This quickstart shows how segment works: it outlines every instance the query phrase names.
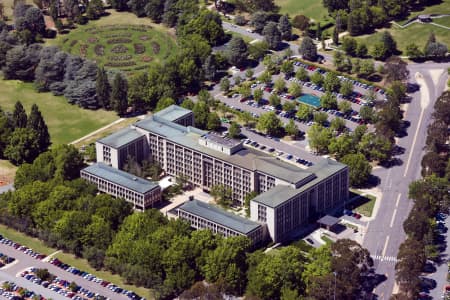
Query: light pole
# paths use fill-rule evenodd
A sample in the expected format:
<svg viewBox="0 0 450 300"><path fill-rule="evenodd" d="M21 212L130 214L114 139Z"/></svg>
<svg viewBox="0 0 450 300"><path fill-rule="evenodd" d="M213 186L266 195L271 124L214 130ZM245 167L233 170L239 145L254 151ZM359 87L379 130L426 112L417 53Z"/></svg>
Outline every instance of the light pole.
<svg viewBox="0 0 450 300"><path fill-rule="evenodd" d="M336 300L336 279L337 273L335 272L333 272L334 278L334 293L333 300Z"/></svg>

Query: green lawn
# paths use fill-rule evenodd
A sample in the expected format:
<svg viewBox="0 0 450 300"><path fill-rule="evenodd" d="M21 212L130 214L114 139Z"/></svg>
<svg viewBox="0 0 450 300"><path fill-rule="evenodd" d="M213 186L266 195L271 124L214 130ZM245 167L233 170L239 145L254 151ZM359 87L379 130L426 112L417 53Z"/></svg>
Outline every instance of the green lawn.
<svg viewBox="0 0 450 300"><path fill-rule="evenodd" d="M433 19L433 22L438 24L441 25L445 26L450 27L450 17L441 17L443 18L439 18Z"/></svg>
<svg viewBox="0 0 450 300"><path fill-rule="evenodd" d="M149 18L137 18L134 14L126 12L117 12L112 10L108 10L109 15L84 25L80 25L75 29L71 30L69 34L59 34L56 39L47 41L47 44L55 44L61 47L65 51L77 55L95 60L99 64L128 71L143 69L153 62L162 61L177 49L175 40L170 29L165 28L160 25L152 23Z"/></svg>
<svg viewBox="0 0 450 300"><path fill-rule="evenodd" d="M322 5L322 1L318 0L275 0L275 4L280 7L280 13L284 14L288 14L292 19L296 15L304 15L316 21L321 21L327 18L329 18L327 9Z"/></svg>
<svg viewBox="0 0 450 300"><path fill-rule="evenodd" d="M64 262L75 267L82 270L95 275L103 279L111 282L126 289L131 290L140 295L148 299L152 299L151 290L130 285L125 284L120 276L106 271L97 271L89 266L88 262L83 259L76 259L73 255L61 252L53 255ZM0 234L13 241L31 248L36 251L46 255L50 255L58 250L47 246L43 242L35 238L26 235L20 232L0 224Z"/></svg>
<svg viewBox="0 0 450 300"><path fill-rule="evenodd" d="M12 111L16 101L20 100L29 114L32 103L36 103L41 111L48 126L53 145L64 143L68 143L112 122L118 118L114 112L102 110L86 110L74 105L68 104L66 99L61 96L54 96L50 93L37 93L34 88L32 83L24 83L20 81L12 80L0 80L0 107L7 111Z"/></svg>
<svg viewBox="0 0 450 300"><path fill-rule="evenodd" d="M375 197L371 195L364 194L364 196L361 196L353 201L349 204L347 205L347 209L349 209L353 210L358 213L368 217L371 217L373 212L374 204L375 206L376 197ZM363 195L363 193L357 190L351 190L351 194L350 198L352 198L358 195Z"/></svg>
<svg viewBox="0 0 450 300"><path fill-rule="evenodd" d="M415 23L403 29L396 27L394 24L390 29L386 29L391 33L395 40L397 44L397 48L401 51L405 51L407 44L414 43L419 46L419 49L423 49L430 33L434 32L438 41L445 44L450 45L450 30L438 27L431 24L423 24ZM382 30L381 31L371 35L365 35L356 38L359 40L363 40L368 47L370 52L374 43L378 40Z"/></svg>

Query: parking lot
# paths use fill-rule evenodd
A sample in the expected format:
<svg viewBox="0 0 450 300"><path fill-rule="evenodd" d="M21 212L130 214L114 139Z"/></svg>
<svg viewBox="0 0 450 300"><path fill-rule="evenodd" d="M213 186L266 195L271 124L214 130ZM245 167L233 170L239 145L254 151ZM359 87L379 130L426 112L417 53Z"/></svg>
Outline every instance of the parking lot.
<svg viewBox="0 0 450 300"><path fill-rule="evenodd" d="M70 298L78 300L87 299L95 299L96 295L100 295L110 299L138 299L139 297L133 293L122 289L93 275L74 268L61 262L57 263L53 260L46 261L42 255L4 238L0 240L0 252L4 254L15 258L16 262L5 268L1 269L0 273L2 275L1 279L16 282L20 285L30 290L35 291L47 298L58 299L65 299ZM73 295L66 292L58 282L53 283L60 288L49 288L42 285L42 281L38 283L34 278L30 277L27 279L24 272L29 272L32 267L38 269L46 269L60 281L71 283L72 282L76 283L80 288L81 292ZM25 275L22 278L21 274Z"/></svg>

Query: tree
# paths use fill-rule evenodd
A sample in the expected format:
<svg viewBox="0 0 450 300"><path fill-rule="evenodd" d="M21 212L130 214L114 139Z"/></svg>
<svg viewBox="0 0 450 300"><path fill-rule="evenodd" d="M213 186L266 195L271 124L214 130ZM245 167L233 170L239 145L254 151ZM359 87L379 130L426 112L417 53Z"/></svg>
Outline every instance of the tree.
<svg viewBox="0 0 450 300"><path fill-rule="evenodd" d="M230 87L230 82L228 78L224 77L220 80L220 90L224 92L228 92Z"/></svg>
<svg viewBox="0 0 450 300"><path fill-rule="evenodd" d="M383 31L382 35L381 33L380 42L381 44L384 49L383 54L384 54L381 58L385 59L386 58L391 56L394 55L397 50L397 46L395 41L392 36L388 31Z"/></svg>
<svg viewBox="0 0 450 300"><path fill-rule="evenodd" d="M193 109L192 110L194 114L194 123L195 127L202 129L206 129L209 112L209 109L207 104L203 101L197 101L194 105Z"/></svg>
<svg viewBox="0 0 450 300"><path fill-rule="evenodd" d="M40 60L40 54L42 47L40 44L32 44L28 46L26 45L15 46L6 53L5 64L2 70L6 79L16 79L26 81L32 81L34 78L34 72Z"/></svg>
<svg viewBox="0 0 450 300"><path fill-rule="evenodd" d="M230 187L223 185L215 185L211 187L211 191L210 192L214 199L216 203L222 206L223 207L229 207L232 203L232 190Z"/></svg>
<svg viewBox="0 0 450 300"><path fill-rule="evenodd" d="M293 18L292 25L292 26L302 31L304 31L308 29L309 25L309 18L303 15L297 15Z"/></svg>
<svg viewBox="0 0 450 300"><path fill-rule="evenodd" d="M429 34L429 35L423 51L425 54L427 50L427 49L430 44L435 43L437 42L436 37L433 31Z"/></svg>
<svg viewBox="0 0 450 300"><path fill-rule="evenodd" d="M359 154L349 154L344 156L340 161L348 166L349 166L349 173L350 183L352 186L359 187L364 186L368 179L371 173L372 169L371 165L367 161L363 154L357 153Z"/></svg>
<svg viewBox="0 0 450 300"><path fill-rule="evenodd" d="M262 32L263 35L270 49L277 49L280 43L281 43L282 35L279 30L276 23L274 22L269 22L264 28Z"/></svg>
<svg viewBox="0 0 450 300"><path fill-rule="evenodd" d="M317 49L312 39L308 37L304 37L301 44L299 48L299 54L302 55L303 58L311 61L315 61L317 58Z"/></svg>
<svg viewBox="0 0 450 300"><path fill-rule="evenodd" d="M297 79L301 81L308 81L309 79L308 72L303 68L299 68L296 72L295 76L296 78Z"/></svg>
<svg viewBox="0 0 450 300"><path fill-rule="evenodd" d="M328 147L328 151L335 156L336 159L339 160L348 154L353 153L355 152L354 148L354 144L353 137L347 133L343 134L342 134L337 137L332 139Z"/></svg>
<svg viewBox="0 0 450 300"><path fill-rule="evenodd" d="M335 92L339 91L340 85L340 81L336 73L332 72L327 72L326 77L325 75L324 83L323 85L326 91L331 92Z"/></svg>
<svg viewBox="0 0 450 300"><path fill-rule="evenodd" d="M39 8L35 7L31 7L26 10L25 17L24 17L26 21L27 25L27 29L30 31L33 36L36 36L37 34L44 35L46 26L45 25L44 16L42 12Z"/></svg>
<svg viewBox="0 0 450 300"><path fill-rule="evenodd" d="M427 47L425 51L425 56L430 57L437 59L444 58L446 55L448 51L447 45L437 42L434 43L430 43Z"/></svg>
<svg viewBox="0 0 450 300"><path fill-rule="evenodd" d="M49 131L48 133L48 128L37 105L33 103L29 117L27 121L27 127L34 130L36 133L39 152L47 151L49 146L51 145Z"/></svg>
<svg viewBox="0 0 450 300"><path fill-rule="evenodd" d="M332 132L339 132L339 133L345 130L346 126L346 123L344 119L340 118L335 118L331 120L330 125L330 129L334 131Z"/></svg>
<svg viewBox="0 0 450 300"><path fill-rule="evenodd" d="M327 113L323 112L315 112L313 116L314 122L315 122L320 125L325 125L328 119L328 117Z"/></svg>
<svg viewBox="0 0 450 300"><path fill-rule="evenodd" d="M216 130L220 128L221 124L221 122L219 116L218 117L217 113L213 112L208 115L207 126L208 130Z"/></svg>
<svg viewBox="0 0 450 300"><path fill-rule="evenodd" d="M128 101L127 97L128 89L128 85L126 79L119 73L117 73L114 78L113 85L112 83L111 100L111 104L113 108L119 115L123 115L126 111L128 107Z"/></svg>
<svg viewBox="0 0 450 300"><path fill-rule="evenodd" d="M288 90L289 94L296 98L300 96L302 93L302 86L300 85L296 82L292 82L289 87Z"/></svg>
<svg viewBox="0 0 450 300"><path fill-rule="evenodd" d="M239 124L238 124L235 122L231 122L230 127L228 129L228 137L235 139L235 138L239 138L241 134L241 130Z"/></svg>
<svg viewBox="0 0 450 300"><path fill-rule="evenodd" d="M253 92L253 97L254 101L257 101L255 102L260 103L261 100L263 96L263 91L260 89L255 89Z"/></svg>
<svg viewBox="0 0 450 300"><path fill-rule="evenodd" d="M324 82L324 78L322 74L318 72L314 72L310 77L312 83L313 82L315 85L322 86L323 82Z"/></svg>
<svg viewBox="0 0 450 300"><path fill-rule="evenodd" d="M288 123L285 126L285 130L287 134L294 138L298 136L299 130L293 119L290 119Z"/></svg>
<svg viewBox="0 0 450 300"><path fill-rule="evenodd" d="M292 62L288 61L290 60L285 60L282 64L280 69L284 74L289 75L293 73L294 69Z"/></svg>
<svg viewBox="0 0 450 300"><path fill-rule="evenodd" d="M27 125L27 116L22 104L19 100L15 104L15 105L12 116L12 123L14 128L25 128Z"/></svg>
<svg viewBox="0 0 450 300"><path fill-rule="evenodd" d="M93 1L89 1L86 13L87 18L93 20L97 19L104 14L104 10L103 1L99 0L91 0ZM144 16L146 12L142 12L142 16ZM135 1L133 2L137 2L139 1ZM135 11L136 15L139 15L136 13Z"/></svg>
<svg viewBox="0 0 450 300"><path fill-rule="evenodd" d="M342 48L345 52L347 55L354 56L356 55L357 42L356 39L355 39L351 37L344 37L342 40Z"/></svg>
<svg viewBox="0 0 450 300"><path fill-rule="evenodd" d="M258 41L260 42L256 42L249 45L249 56L254 59L257 60L261 60L268 51L269 48L267 42L263 41Z"/></svg>
<svg viewBox="0 0 450 300"><path fill-rule="evenodd" d="M206 79L211 81L215 79L217 74L218 64L214 55L209 55L205 60L205 61L202 66L203 72L204 70L204 75Z"/></svg>
<svg viewBox="0 0 450 300"><path fill-rule="evenodd" d="M286 101L283 105L283 110L287 112L291 112L295 111L296 107L296 104L294 102L290 101Z"/></svg>
<svg viewBox="0 0 450 300"><path fill-rule="evenodd" d="M357 73L358 76L365 77L369 77L374 71L374 62L371 60L361 60L359 70Z"/></svg>
<svg viewBox="0 0 450 300"><path fill-rule="evenodd" d="M334 45L337 45L335 46L339 45L339 33L337 27L335 26L333 30L332 40Z"/></svg>
<svg viewBox="0 0 450 300"><path fill-rule="evenodd" d="M250 69L250 68L246 70L245 74L248 79L252 79L254 74L254 73L253 69Z"/></svg>
<svg viewBox="0 0 450 300"><path fill-rule="evenodd" d="M96 93L98 101L100 106L106 109L108 109L110 105L110 99L111 87L109 83L108 78L106 71L103 67L99 67L97 71L96 86Z"/></svg>
<svg viewBox="0 0 450 300"><path fill-rule="evenodd" d="M302 121L309 121L313 116L313 109L312 107L305 104L299 104L298 109L296 115L297 118Z"/></svg>
<svg viewBox="0 0 450 300"><path fill-rule="evenodd" d="M286 84L284 79L283 78L279 78L275 81L274 86L274 87L278 93L280 93L284 91L286 87Z"/></svg>
<svg viewBox="0 0 450 300"><path fill-rule="evenodd" d="M292 36L292 26L289 21L288 15L284 15L282 16L281 16L278 23L278 27L279 31L281 34L281 38L286 40L290 40Z"/></svg>
<svg viewBox="0 0 450 300"><path fill-rule="evenodd" d="M269 98L269 104L274 107L276 107L280 106L281 102L279 96L275 94L271 94Z"/></svg>
<svg viewBox="0 0 450 300"><path fill-rule="evenodd" d="M407 68L407 63L397 56L391 56L386 62L384 66L384 68L386 75L386 79L390 84L390 82L399 81L405 81L408 79L409 75L409 71Z"/></svg>
<svg viewBox="0 0 450 300"><path fill-rule="evenodd" d="M347 97L351 95L353 91L353 85L351 81L343 81L341 84L339 91L339 93L343 95L345 97ZM349 103L345 101L341 103Z"/></svg>
<svg viewBox="0 0 450 300"><path fill-rule="evenodd" d="M127 4L128 0L110 0L110 2L109 2L112 8L116 9L118 11L123 11L128 9L128 8Z"/></svg>
<svg viewBox="0 0 450 300"><path fill-rule="evenodd" d="M247 58L248 54L248 49L246 44L242 38L238 37L233 37L227 46L228 60L231 65L240 66L242 66L245 62Z"/></svg>
<svg viewBox="0 0 450 300"><path fill-rule="evenodd" d="M5 157L9 159L13 164L18 165L26 162L29 163L33 161L37 157L39 153L39 149L37 133L33 130L28 128L16 128L10 137L8 146L5 149L4 153Z"/></svg>
<svg viewBox="0 0 450 300"><path fill-rule="evenodd" d="M398 261L395 267L396 271L396 279L400 284L401 289L405 292L408 298L416 298L420 287L420 283L419 276L422 271L426 261L426 259L423 242L418 241L411 238L407 238L399 247L399 252L397 257Z"/></svg>
<svg viewBox="0 0 450 300"><path fill-rule="evenodd" d="M177 103L173 99L169 97L164 97L166 98L161 98L157 103L155 110L155 112L161 111L162 110L172 105L174 105Z"/></svg>
<svg viewBox="0 0 450 300"><path fill-rule="evenodd" d="M330 92L327 91L320 99L321 106L324 108L329 109L336 109L337 107L337 100L335 96Z"/></svg>
<svg viewBox="0 0 450 300"><path fill-rule="evenodd" d="M360 108L360 112L359 113L362 119L368 121L368 122L372 122L375 121L375 113L372 107L365 105Z"/></svg>
<svg viewBox="0 0 450 300"><path fill-rule="evenodd" d="M347 114L352 111L352 109L351 104L347 101L342 101L338 103L338 108L342 113Z"/></svg>
<svg viewBox="0 0 450 300"><path fill-rule="evenodd" d="M313 124L310 128L307 133L309 140L309 144L310 148L320 154L325 154L328 152L328 148L332 135L330 130L318 124Z"/></svg>
<svg viewBox="0 0 450 300"><path fill-rule="evenodd" d="M421 50L419 48L415 43L411 43L406 46L406 54L411 60L417 59L423 56L423 54Z"/></svg>
<svg viewBox="0 0 450 300"><path fill-rule="evenodd" d="M355 54L357 57L364 58L366 57L368 53L368 49L366 45L362 42L361 41L357 43L357 48L356 46Z"/></svg>
<svg viewBox="0 0 450 300"><path fill-rule="evenodd" d="M281 121L274 112L269 112L260 115L256 128L261 131L265 132L269 135L276 136L280 135L280 133L283 127Z"/></svg>

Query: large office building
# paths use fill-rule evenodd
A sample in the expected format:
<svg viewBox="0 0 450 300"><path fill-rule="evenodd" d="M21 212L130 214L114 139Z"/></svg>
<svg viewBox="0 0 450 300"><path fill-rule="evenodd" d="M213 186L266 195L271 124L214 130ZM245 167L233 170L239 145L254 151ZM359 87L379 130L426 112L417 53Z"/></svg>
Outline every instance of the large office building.
<svg viewBox="0 0 450 300"><path fill-rule="evenodd" d="M184 176L190 183L208 192L214 185L222 185L231 188L234 204L240 206L244 204L245 196L251 192L255 192L259 195L251 201L251 221L267 223L268 232L275 242L287 239L292 232L344 203L348 196L348 167L332 160L325 159L320 163L306 169L281 160L277 157L260 151L245 147L241 141L225 138L215 133L201 130L192 126L194 116L191 111L172 105L164 110L110 136L96 142L97 161L120 169L128 155L134 156L138 162L148 157L160 164L167 174L174 176Z"/></svg>

